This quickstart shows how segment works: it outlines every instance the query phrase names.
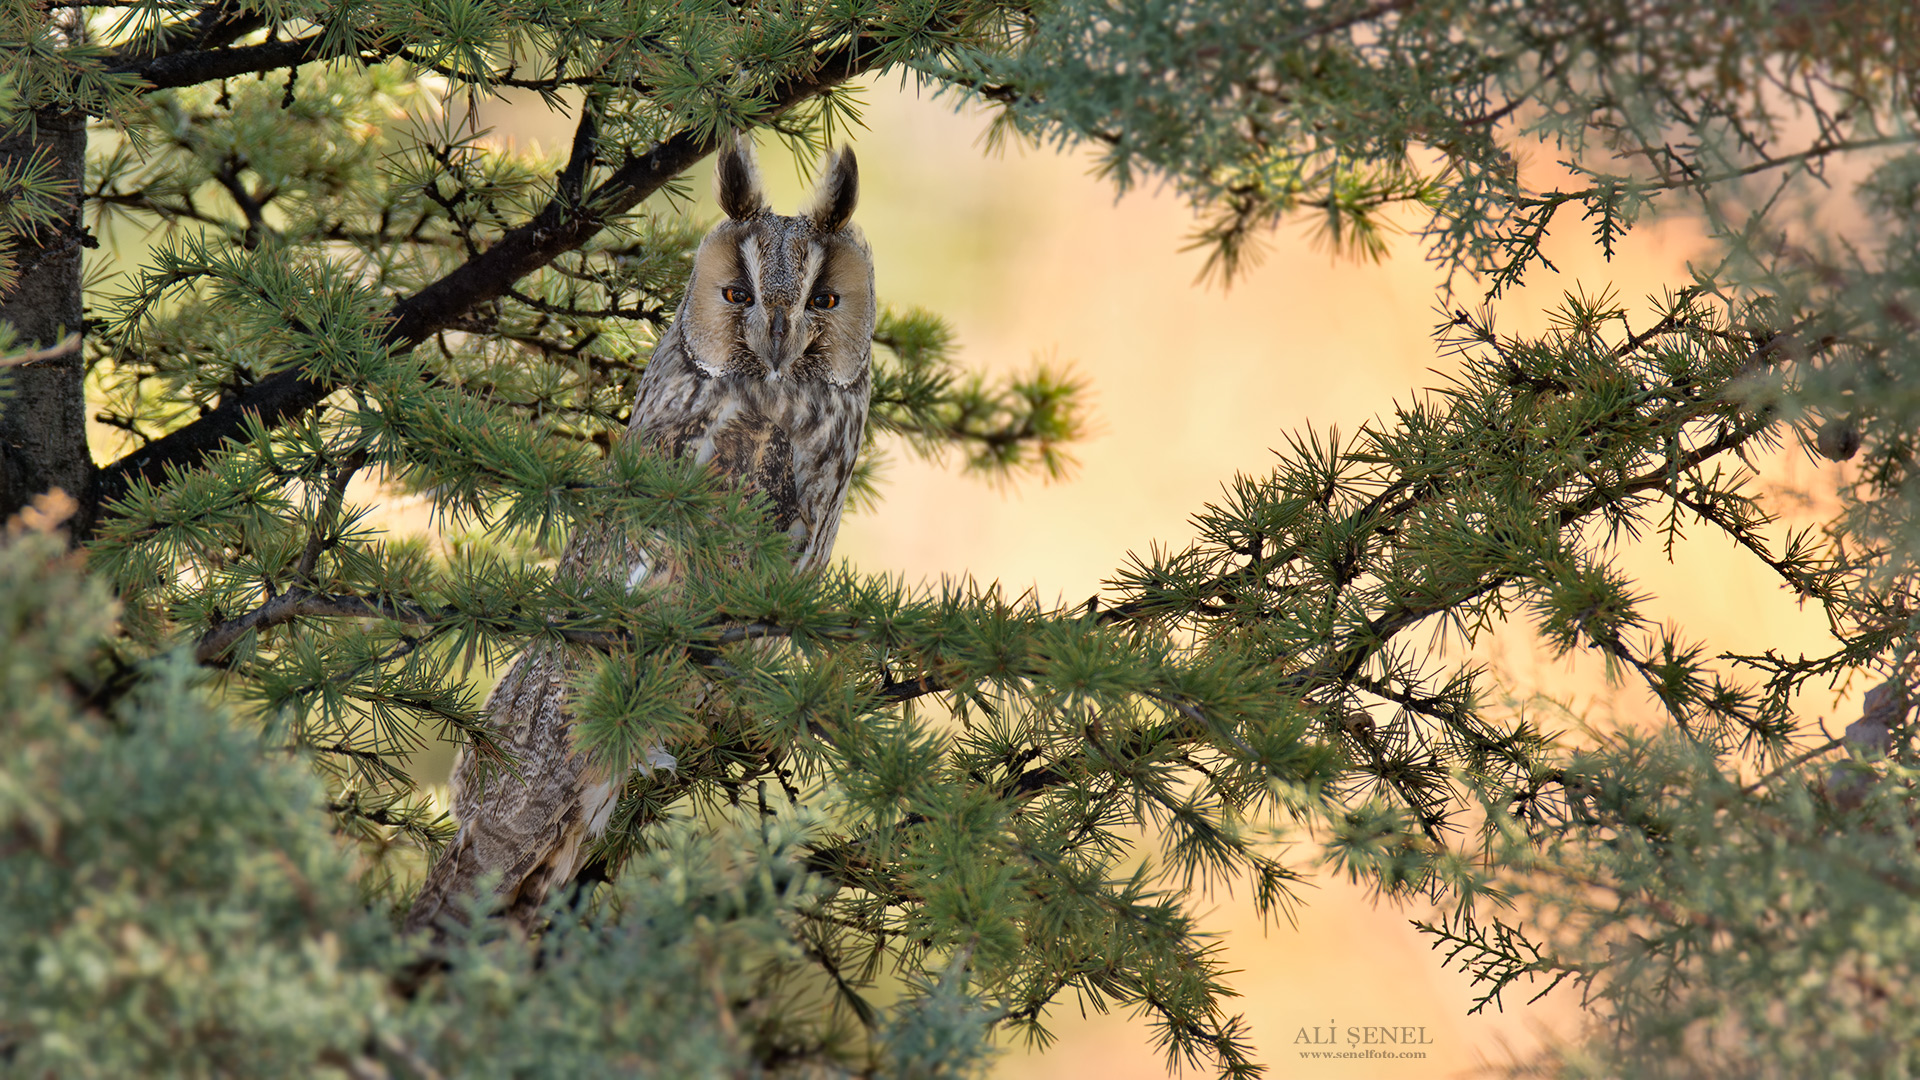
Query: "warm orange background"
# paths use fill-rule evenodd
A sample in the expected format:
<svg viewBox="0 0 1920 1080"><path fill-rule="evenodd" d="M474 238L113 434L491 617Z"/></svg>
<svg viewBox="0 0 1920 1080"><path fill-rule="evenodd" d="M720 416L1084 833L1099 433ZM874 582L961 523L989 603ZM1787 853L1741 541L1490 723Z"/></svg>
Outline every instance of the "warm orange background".
<svg viewBox="0 0 1920 1080"><path fill-rule="evenodd" d="M927 307L952 321L969 366L1024 369L1037 356L1070 364L1092 384L1096 435L1077 448L1078 472L1065 484L1023 480L1007 491L894 453L880 509L847 521L837 552L861 569L919 581L962 574L1073 603L1083 600L1132 552L1189 540L1189 520L1237 472L1264 473L1290 433L1333 426L1350 433L1456 364L1433 347L1437 273L1406 240L1385 265L1354 265L1312 248L1304 225L1277 233L1265 263L1228 290L1194 284L1204 256L1180 251L1196 222L1170 191L1139 191L1118 200L1084 155L1029 149L992 157L980 143L986 119L890 83L867 89L866 130L854 133L863 171L859 220L873 246L883 301ZM1373 906L1355 887L1322 878L1294 927L1260 928L1243 896L1194 897L1209 927L1222 932L1243 1011L1273 1076L1352 1079L1449 1076L1532 1043L1538 1030L1571 1031L1579 1014L1569 991L1527 1008L1517 996L1504 1015L1468 1017L1468 980L1443 969L1401 911ZM1824 650L1825 627L1727 543L1695 541L1669 565L1652 544L1629 549L1621 560L1656 597L1647 614L1679 623L1718 650ZM1563 290L1614 285L1645 326L1643 296L1686 284L1685 261L1705 250L1696 225L1683 219L1636 232L1611 266L1588 247L1578 221L1552 247L1562 274L1544 273L1500 304L1504 330L1537 331ZM1167 1074L1143 1024L1116 1017L1080 1018L1075 1002L1063 1001L1053 1017L1060 1042L1040 1056L1015 1047L1000 1063L998 1077L1156 1078ZM1651 718L1644 691L1607 686L1597 665L1541 659L1518 632L1478 647L1520 691L1548 690L1600 720ZM1423 1062L1302 1061L1292 1045L1303 1027L1423 1025L1434 1039ZM499 141L564 147L570 125L533 109L489 113ZM764 141L762 166L777 209L791 209L807 188L777 144ZM1777 481L1816 490L1825 478L1795 451L1775 458ZM715 216L701 176L695 215ZM1830 697L1806 702L1809 712L1837 715ZM1529 167L1552 168L1544 151Z"/></svg>

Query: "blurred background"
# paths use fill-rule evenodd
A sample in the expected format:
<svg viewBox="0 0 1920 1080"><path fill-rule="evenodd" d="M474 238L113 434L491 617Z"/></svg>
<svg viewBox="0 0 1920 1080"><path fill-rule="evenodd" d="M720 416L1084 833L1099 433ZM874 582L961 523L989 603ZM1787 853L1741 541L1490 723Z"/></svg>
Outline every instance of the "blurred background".
<svg viewBox="0 0 1920 1080"><path fill-rule="evenodd" d="M894 452L883 476L884 503L844 524L837 553L864 572L896 574L913 583L964 575L1067 604L1083 602L1131 553L1188 542L1191 518L1237 473L1264 474L1289 439L1334 428L1346 435L1445 378L1456 362L1434 346L1440 276L1412 237L1401 238L1384 264L1358 264L1315 247L1310 221L1277 232L1262 263L1228 289L1196 282L1205 253L1183 251L1196 221L1171 191L1140 189L1121 197L1092 171L1090 155L1020 147L988 153L985 114L890 81L863 87L865 129L852 132L863 174L858 220L872 244L883 302L926 307L951 321L969 367L1022 370L1038 360L1069 366L1092 386L1093 436L1073 449L1079 465L1064 483L1026 477L1005 488ZM1446 970L1408 920L1421 912L1377 904L1361 890L1321 873L1293 924L1260 926L1246 894L1193 895L1191 904L1220 941L1254 1039L1273 1076L1350 1079L1460 1075L1578 1027L1577 991L1565 988L1530 1006L1522 986L1500 1014L1467 1016L1474 997L1466 976ZM1732 545L1704 540L1682 544L1669 562L1656 541L1628 546L1620 562L1654 598L1647 611L1724 650L1818 651L1828 640L1823 618L1805 610ZM1706 250L1697 223L1673 219L1637 229L1609 265L1574 221L1547 248L1559 274L1542 272L1496 304L1505 332L1537 332L1564 291L1615 289L1639 326L1649 323L1644 298L1688 283L1687 262ZM996 1076L1144 1080L1168 1075L1145 1025L1122 1016L1086 1016L1068 999L1050 1017L1059 1041L1042 1055L1012 1045ZM1547 694L1598 725L1651 722L1655 711L1642 688L1609 684L1599 663L1552 660L1516 629L1472 648L1516 695ZM1303 1040L1366 1025L1425 1028L1427 1058L1403 1061L1302 1059ZM1792 445L1759 464L1783 510L1802 519L1829 506L1832 480ZM497 145L563 151L572 125L534 102L482 113ZM775 209L789 213L810 189L809 169L772 139L762 141L762 169ZM1802 701L1805 715L1848 718L1839 694ZM1542 149L1523 162L1535 183L1552 183L1552 156ZM703 174L688 212L703 222L717 218ZM1464 280L1454 306L1479 307L1480 291ZM1458 656L1461 642L1436 639L1434 647ZM1311 868L1312 846L1301 844L1296 864Z"/></svg>

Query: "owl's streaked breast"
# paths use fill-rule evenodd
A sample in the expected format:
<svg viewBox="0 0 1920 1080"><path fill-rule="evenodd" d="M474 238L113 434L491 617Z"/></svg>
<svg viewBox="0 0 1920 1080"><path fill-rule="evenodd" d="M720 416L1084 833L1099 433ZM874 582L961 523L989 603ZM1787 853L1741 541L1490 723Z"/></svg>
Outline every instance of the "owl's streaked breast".
<svg viewBox="0 0 1920 1080"><path fill-rule="evenodd" d="M819 561L830 551L862 436L871 383L864 373L855 385L843 387L824 382L710 376L686 359L683 349L670 331L649 368L632 423L634 433L673 455L689 457L718 469L744 489L760 493L769 503L773 525L792 537L795 557L803 568Z"/></svg>

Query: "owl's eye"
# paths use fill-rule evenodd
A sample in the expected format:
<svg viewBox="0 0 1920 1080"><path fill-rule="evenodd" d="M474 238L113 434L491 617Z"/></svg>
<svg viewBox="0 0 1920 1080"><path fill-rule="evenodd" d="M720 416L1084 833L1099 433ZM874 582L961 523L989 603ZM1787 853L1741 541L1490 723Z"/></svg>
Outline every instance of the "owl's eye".
<svg viewBox="0 0 1920 1080"><path fill-rule="evenodd" d="M744 289L734 286L724 286L721 291L723 298L726 302L734 304L750 304L753 300L751 293Z"/></svg>
<svg viewBox="0 0 1920 1080"><path fill-rule="evenodd" d="M823 290L813 295L810 301L810 306L819 310L828 310L836 307L840 301L839 295L830 291Z"/></svg>

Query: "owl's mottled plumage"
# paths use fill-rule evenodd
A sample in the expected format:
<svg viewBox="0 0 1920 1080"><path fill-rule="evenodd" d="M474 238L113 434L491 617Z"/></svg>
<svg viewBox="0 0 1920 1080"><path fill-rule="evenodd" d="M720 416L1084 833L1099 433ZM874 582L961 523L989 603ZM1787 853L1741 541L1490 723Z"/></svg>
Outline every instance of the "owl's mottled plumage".
<svg viewBox="0 0 1920 1080"><path fill-rule="evenodd" d="M870 249L850 220L857 197L857 169L850 150L829 155L813 206L790 218L767 211L746 145L730 140L720 153L717 174L719 201L727 216L700 244L686 295L643 375L627 437L648 440L668 454L693 456L767 498L777 527L790 535L795 564L803 570L824 564L832 549L868 411L875 302ZM490 696L484 710L514 768L487 768L464 751L455 766L452 803L461 831L433 868L407 920L409 928L432 926L484 875L499 872L498 901L507 915L524 924L553 888L572 879L613 811L622 781L574 749L566 694L581 658L566 646L542 645L521 654ZM670 588L675 572L669 553L650 551L642 540L588 527L572 540L559 572L623 578L631 588Z"/></svg>

